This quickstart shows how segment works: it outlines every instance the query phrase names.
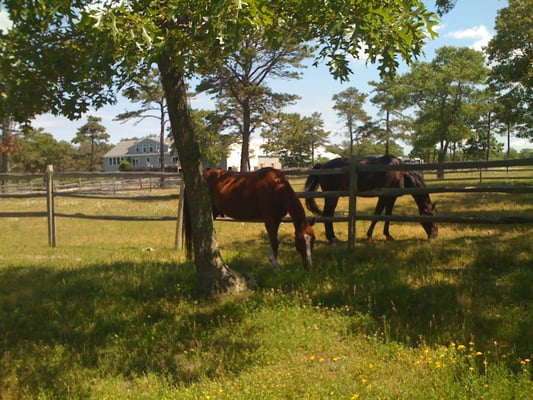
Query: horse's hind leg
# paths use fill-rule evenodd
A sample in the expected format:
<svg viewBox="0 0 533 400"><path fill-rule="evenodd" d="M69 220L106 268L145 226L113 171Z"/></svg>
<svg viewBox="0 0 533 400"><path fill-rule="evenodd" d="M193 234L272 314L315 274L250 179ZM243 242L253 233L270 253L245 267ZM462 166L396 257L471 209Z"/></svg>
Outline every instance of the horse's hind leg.
<svg viewBox="0 0 533 400"><path fill-rule="evenodd" d="M385 203L385 214L389 216L392 215L392 211L397 197L387 197ZM386 241L392 241L395 239L390 235L389 230L390 221L386 220L388 221L385 221L383 233L386 237Z"/></svg>
<svg viewBox="0 0 533 400"><path fill-rule="evenodd" d="M329 198L325 198L323 213L323 217L333 217L335 209L338 203L338 197L333 197ZM334 231L333 224L332 222L324 222L326 237L329 243L333 243L337 241Z"/></svg>
<svg viewBox="0 0 533 400"><path fill-rule="evenodd" d="M271 251L268 256L269 259L273 266L274 270L280 270L280 265L278 259L278 249L279 245L278 238L278 233L279 227L281 220L276 221L272 220L265 221L265 226L268 234L271 247Z"/></svg>
<svg viewBox="0 0 533 400"><path fill-rule="evenodd" d="M385 207L385 198L381 195L378 199L374 213L374 215L381 215L382 212ZM372 237L374 228L377 223L377 220L373 220L370 225L367 231L367 239L369 242L373 242L373 238Z"/></svg>

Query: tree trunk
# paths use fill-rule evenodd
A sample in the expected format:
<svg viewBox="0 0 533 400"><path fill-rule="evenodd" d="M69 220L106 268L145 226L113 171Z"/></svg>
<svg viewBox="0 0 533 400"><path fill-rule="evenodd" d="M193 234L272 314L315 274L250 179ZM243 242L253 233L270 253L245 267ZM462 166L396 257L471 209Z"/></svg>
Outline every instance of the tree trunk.
<svg viewBox="0 0 533 400"><path fill-rule="evenodd" d="M160 170L161 172L165 172L165 147L164 149L165 143L165 123L166 125L165 117L165 113L164 104L162 104L160 110L160 139L159 137L160 143ZM161 178L161 182L163 182L164 178Z"/></svg>
<svg viewBox="0 0 533 400"><path fill-rule="evenodd" d="M438 161L437 178L440 179L444 179L444 164L448 148L447 144L445 144L441 142L441 147L439 151L438 152Z"/></svg>
<svg viewBox="0 0 533 400"><path fill-rule="evenodd" d="M198 143L194 134L183 73L173 66L169 57L165 55L160 55L158 64L166 97L171 128L180 159L187 193L192 221L192 232L196 270L200 287L203 291L213 294L233 293L245 290L246 286L244 279L229 267L223 260L220 254L213 226L212 208L208 189L203 176L203 170Z"/></svg>
<svg viewBox="0 0 533 400"><path fill-rule="evenodd" d="M241 172L245 172L250 170L249 154L249 150L251 131L251 112L249 102L245 101L243 105L243 123L241 155L240 170Z"/></svg>
<svg viewBox="0 0 533 400"><path fill-rule="evenodd" d="M1 121L1 128L2 132L0 146L0 173L10 173L10 160L11 154L13 147L12 120L8 118L6 118ZM2 192L6 192L8 180L2 180L1 182Z"/></svg>

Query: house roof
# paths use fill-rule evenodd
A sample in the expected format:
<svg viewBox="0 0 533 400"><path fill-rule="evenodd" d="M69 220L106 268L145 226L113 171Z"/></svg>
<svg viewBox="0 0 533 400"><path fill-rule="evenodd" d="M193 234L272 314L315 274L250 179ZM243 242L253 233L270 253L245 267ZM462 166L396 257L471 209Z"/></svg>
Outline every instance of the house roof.
<svg viewBox="0 0 533 400"><path fill-rule="evenodd" d="M128 140L124 140L120 142L103 156L104 158L119 157L123 157L127 155L134 155L136 156L152 154L159 154L159 151L146 152L140 153L137 151L130 151L135 146L142 146L142 145L150 142L159 145L159 140L157 140L152 137L144 137L146 138ZM165 144L170 150L170 145L167 141ZM167 151L166 147L164 151Z"/></svg>
<svg viewBox="0 0 533 400"><path fill-rule="evenodd" d="M103 156L104 157L118 157L123 156L127 153L129 148L133 146L140 141L138 140L125 140L120 142Z"/></svg>

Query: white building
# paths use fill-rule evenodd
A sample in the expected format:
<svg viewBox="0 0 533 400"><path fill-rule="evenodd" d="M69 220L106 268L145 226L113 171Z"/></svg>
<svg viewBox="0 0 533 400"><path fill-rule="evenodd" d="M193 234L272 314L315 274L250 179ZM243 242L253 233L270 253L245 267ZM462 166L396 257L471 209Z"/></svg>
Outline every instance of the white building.
<svg viewBox="0 0 533 400"><path fill-rule="evenodd" d="M250 172L264 167L272 167L278 169L282 168L279 158L266 155L261 146L264 143L260 141L250 141L249 150ZM220 167L226 169L230 168L239 172L241 161L241 153L242 145L239 143L233 143L229 149L229 156L225 159L221 161Z"/></svg>

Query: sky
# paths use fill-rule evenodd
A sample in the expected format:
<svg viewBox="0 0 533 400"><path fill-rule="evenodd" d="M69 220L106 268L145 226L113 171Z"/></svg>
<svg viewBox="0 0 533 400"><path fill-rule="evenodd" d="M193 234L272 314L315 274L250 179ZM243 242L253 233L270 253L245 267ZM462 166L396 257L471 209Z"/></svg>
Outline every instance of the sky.
<svg viewBox="0 0 533 400"><path fill-rule="evenodd" d="M351 65L353 74L348 82L341 83L333 79L324 64L317 67L310 66L303 71L303 78L299 80L271 81L270 85L274 90L298 95L301 99L295 104L285 109L286 112L296 112L308 117L314 112L319 112L324 120L325 129L331 132L330 141L339 142L344 139L341 123L333 110L332 96L350 87L356 87L359 91L370 94L372 87L368 85L369 80L379 81L378 69L372 65L365 65L364 60L353 60ZM455 8L449 13L443 16L438 27L438 38L429 41L424 50L425 55L418 60L429 61L433 59L435 49L445 46L465 46L480 50L484 47L495 33L494 28L495 20L498 10L508 5L507 0L458 0ZM155 135L159 133L158 120L148 118L137 124L133 121L122 123L113 120L116 115L127 110L136 110L138 106L121 97L117 104L91 111L79 120L71 121L65 118L48 115L39 116L31 124L36 128L43 128L58 140L71 141L80 127L86 123L88 115L100 117L110 137L110 142L115 145L122 139ZM212 101L203 95L190 100L194 109L212 109ZM512 143L512 148L519 149L533 146L529 141L515 139ZM369 104L364 107L370 115L375 116L376 110ZM0 15L0 26L5 26L5 15ZM399 72L406 72L408 67L402 66ZM434 5L434 0L428 0L427 4Z"/></svg>

